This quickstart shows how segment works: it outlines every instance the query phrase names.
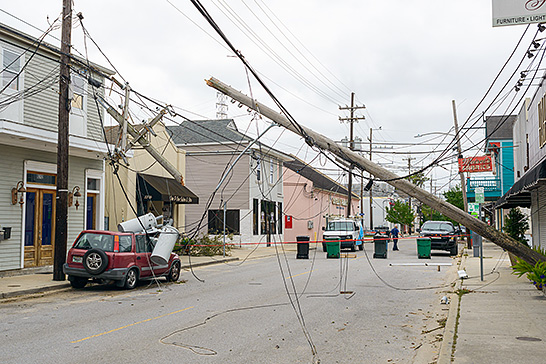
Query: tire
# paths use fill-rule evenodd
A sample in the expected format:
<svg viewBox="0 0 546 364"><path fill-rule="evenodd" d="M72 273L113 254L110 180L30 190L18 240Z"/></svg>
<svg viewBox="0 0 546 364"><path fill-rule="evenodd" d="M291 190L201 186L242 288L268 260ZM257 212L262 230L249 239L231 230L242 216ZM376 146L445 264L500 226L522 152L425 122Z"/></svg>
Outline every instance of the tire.
<svg viewBox="0 0 546 364"><path fill-rule="evenodd" d="M80 289L85 287L89 279L84 277L68 276L68 279L72 287L76 289Z"/></svg>
<svg viewBox="0 0 546 364"><path fill-rule="evenodd" d="M322 247L323 252L327 252L326 244L324 243L323 242Z"/></svg>
<svg viewBox="0 0 546 364"><path fill-rule="evenodd" d="M181 267L180 261L177 260L172 263L171 268L168 275L167 276L167 280L171 282L175 282L179 280Z"/></svg>
<svg viewBox="0 0 546 364"><path fill-rule="evenodd" d="M108 265L108 257L103 250L94 248L89 250L84 254L83 261L83 265L85 269L88 273L93 275L97 275L105 271Z"/></svg>
<svg viewBox="0 0 546 364"><path fill-rule="evenodd" d="M350 249L351 252L355 252L356 250L356 244L354 241Z"/></svg>
<svg viewBox="0 0 546 364"><path fill-rule="evenodd" d="M362 251L364 247L363 243L364 245L363 241L358 247L360 251L361 250Z"/></svg>
<svg viewBox="0 0 546 364"><path fill-rule="evenodd" d="M458 246L456 243L450 250L450 255L454 256L458 254Z"/></svg>
<svg viewBox="0 0 546 364"><path fill-rule="evenodd" d="M138 282L138 273L137 269L133 268L128 271L125 279L124 288L128 290L134 289L136 286Z"/></svg>

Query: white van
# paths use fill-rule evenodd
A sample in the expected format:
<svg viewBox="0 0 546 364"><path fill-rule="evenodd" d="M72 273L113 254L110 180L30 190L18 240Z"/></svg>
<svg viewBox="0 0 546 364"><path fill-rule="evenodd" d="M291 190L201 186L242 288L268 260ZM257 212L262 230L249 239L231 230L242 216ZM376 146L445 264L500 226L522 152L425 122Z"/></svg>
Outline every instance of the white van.
<svg viewBox="0 0 546 364"><path fill-rule="evenodd" d="M330 220L327 225L323 229L323 240L322 244L324 253L326 250L326 241L341 241L341 249L348 248L352 251L356 251L356 247L358 246L359 250L363 250L363 242L364 232L360 221L349 219L338 219L334 220Z"/></svg>

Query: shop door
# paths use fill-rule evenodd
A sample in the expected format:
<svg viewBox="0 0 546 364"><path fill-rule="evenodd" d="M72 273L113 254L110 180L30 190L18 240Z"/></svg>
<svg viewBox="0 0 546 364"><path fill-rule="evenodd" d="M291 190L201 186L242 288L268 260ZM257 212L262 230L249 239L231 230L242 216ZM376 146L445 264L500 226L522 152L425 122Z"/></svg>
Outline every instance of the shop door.
<svg viewBox="0 0 546 364"><path fill-rule="evenodd" d="M25 229L24 242L25 246L24 261L24 266L29 267L49 265L53 264L54 231L55 223L55 204L56 192L51 190L29 189L26 191L25 214Z"/></svg>

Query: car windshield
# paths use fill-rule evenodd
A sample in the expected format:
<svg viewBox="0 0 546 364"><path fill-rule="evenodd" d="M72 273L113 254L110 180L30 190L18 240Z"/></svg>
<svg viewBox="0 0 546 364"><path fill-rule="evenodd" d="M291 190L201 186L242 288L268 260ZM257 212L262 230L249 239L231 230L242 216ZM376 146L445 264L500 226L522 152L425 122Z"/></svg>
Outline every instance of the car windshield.
<svg viewBox="0 0 546 364"><path fill-rule="evenodd" d="M327 231L352 231L354 230L352 221L332 221L328 223L326 230Z"/></svg>
<svg viewBox="0 0 546 364"><path fill-rule="evenodd" d="M424 226L423 224L422 230L427 230L444 231L449 232L453 231L453 227L449 223L439 222L425 222Z"/></svg>
<svg viewBox="0 0 546 364"><path fill-rule="evenodd" d="M74 245L74 248L81 249L90 249L95 248L100 249L107 252L113 252L114 246L113 241L114 235L91 233L83 233L78 239Z"/></svg>

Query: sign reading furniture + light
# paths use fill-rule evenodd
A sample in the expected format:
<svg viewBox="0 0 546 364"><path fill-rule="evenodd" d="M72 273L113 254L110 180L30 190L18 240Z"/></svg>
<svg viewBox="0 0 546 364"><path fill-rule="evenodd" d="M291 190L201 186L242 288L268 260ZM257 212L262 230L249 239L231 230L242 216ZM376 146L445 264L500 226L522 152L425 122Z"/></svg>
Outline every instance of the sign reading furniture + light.
<svg viewBox="0 0 546 364"><path fill-rule="evenodd" d="M546 22L546 0L493 0L492 5L492 23L493 27L524 24L537 23Z"/></svg>
<svg viewBox="0 0 546 364"><path fill-rule="evenodd" d="M493 171L493 167L492 158L489 154L485 156L474 157L464 158L459 158L458 160L459 168L459 172L467 172L471 173L476 172L488 172Z"/></svg>

